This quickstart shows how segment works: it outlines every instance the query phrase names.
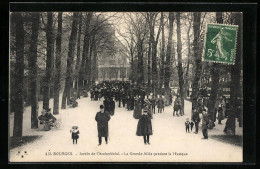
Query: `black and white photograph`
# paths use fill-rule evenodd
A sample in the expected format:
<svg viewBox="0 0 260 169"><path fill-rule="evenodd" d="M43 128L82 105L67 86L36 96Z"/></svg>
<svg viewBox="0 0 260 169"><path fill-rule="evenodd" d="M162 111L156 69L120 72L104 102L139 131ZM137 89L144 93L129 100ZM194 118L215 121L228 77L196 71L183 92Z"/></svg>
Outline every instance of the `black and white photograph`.
<svg viewBox="0 0 260 169"><path fill-rule="evenodd" d="M140 11L135 12L129 11L56 11L24 12L10 11L9 16L9 162L177 162L243 162L243 60L243 12L208 12L162 11L158 12Z"/></svg>

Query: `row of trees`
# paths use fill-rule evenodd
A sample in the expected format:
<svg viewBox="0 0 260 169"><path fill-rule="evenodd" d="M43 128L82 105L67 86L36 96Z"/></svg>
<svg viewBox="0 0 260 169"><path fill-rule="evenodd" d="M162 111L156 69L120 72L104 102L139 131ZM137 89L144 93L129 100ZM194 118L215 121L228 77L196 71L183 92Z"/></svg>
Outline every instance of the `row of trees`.
<svg viewBox="0 0 260 169"><path fill-rule="evenodd" d="M188 81L191 71L189 68L190 64L194 61L198 66L193 67L196 73L194 80L194 89L192 90L198 91L198 82L200 78L201 61L195 59L201 57L201 45L202 43L201 38L202 36L200 23L204 21L200 17L201 13L189 13L171 12L167 13L163 12L143 12L139 13L126 13L121 16L127 26L126 31L122 32L118 28L119 35L124 38L128 48L131 62L132 74L130 78L132 81L141 84L147 83L148 91L156 94L168 93L170 85L171 77L177 72L178 78L173 80L178 81L181 101L184 106L184 99L186 96L186 91L189 87L190 81ZM192 23L194 28L193 35L194 33L194 41L192 46L191 39L191 31ZM182 37L183 33L182 30L186 31L187 36L184 43ZM177 59L175 56L175 50L177 47ZM183 53L185 53L186 62L183 58ZM193 59L190 58L192 52L194 55ZM176 25L176 29L174 29L174 25ZM181 113L184 113L183 108ZM172 39L176 37L176 40ZM162 89L164 86L164 92Z"/></svg>
<svg viewBox="0 0 260 169"><path fill-rule="evenodd" d="M10 69L11 77L11 109L14 113L14 127L13 136L17 137L22 136L23 113L24 107L24 89L26 81L29 87L29 97L27 100L31 106L31 128L38 128L38 105L40 89L42 87L43 109L48 109L50 106L50 98L52 95L54 99L53 108L53 114L59 114L59 108L65 109L67 100L72 94L72 89L76 91L79 96L84 89L88 89L90 85L95 82L98 75L97 66L98 53L104 50L114 52L114 42L113 38L114 32L110 30L111 26L109 20L114 16L105 16L104 14L91 12L81 13L83 12L64 13L60 12L56 13L52 12L42 13L20 13L16 12L11 14L11 34L10 59L11 65ZM63 91L61 106L59 101L61 91ZM39 73L43 71L43 76Z"/></svg>

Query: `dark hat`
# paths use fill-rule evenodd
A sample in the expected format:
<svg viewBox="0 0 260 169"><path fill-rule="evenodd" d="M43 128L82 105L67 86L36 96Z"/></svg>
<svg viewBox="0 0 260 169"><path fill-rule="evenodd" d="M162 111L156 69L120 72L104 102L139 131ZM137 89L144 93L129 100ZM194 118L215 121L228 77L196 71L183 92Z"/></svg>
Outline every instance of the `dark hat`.
<svg viewBox="0 0 260 169"><path fill-rule="evenodd" d="M100 109L104 109L104 106L102 105L100 105Z"/></svg>
<svg viewBox="0 0 260 169"><path fill-rule="evenodd" d="M143 112L147 112L148 111L146 107L143 109Z"/></svg>

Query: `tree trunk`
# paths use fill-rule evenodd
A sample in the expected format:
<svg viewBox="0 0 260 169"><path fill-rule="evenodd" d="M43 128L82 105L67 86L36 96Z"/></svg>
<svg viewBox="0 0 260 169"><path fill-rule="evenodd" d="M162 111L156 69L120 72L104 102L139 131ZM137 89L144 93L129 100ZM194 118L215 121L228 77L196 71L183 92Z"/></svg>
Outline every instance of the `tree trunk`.
<svg viewBox="0 0 260 169"><path fill-rule="evenodd" d="M55 71L54 88L54 101L53 114L59 114L59 101L60 89L60 85L61 67L61 45L62 27L62 12L59 12L58 15L58 28L56 40L56 54L55 67Z"/></svg>
<svg viewBox="0 0 260 169"><path fill-rule="evenodd" d="M76 43L77 30L78 20L78 14L79 13L75 12L73 14L72 28L70 37L69 42L68 56L67 61L67 67L65 83L65 88L63 94L62 105L62 109L65 109L66 107L66 101L70 96L71 85L72 79L72 67L74 54Z"/></svg>
<svg viewBox="0 0 260 169"><path fill-rule="evenodd" d="M238 98L242 99L242 94L241 96L242 91L241 86L241 69L242 49L241 45L242 33L241 29L242 27L242 17L240 13L232 13L231 19L232 21L231 23L239 26L238 29L237 43L236 54L235 65L232 65L231 70L231 75L230 94L230 110L228 113L228 118L226 124L226 133L230 135L235 135L236 121L236 115L239 119L239 123L241 123L240 126L242 126L242 103Z"/></svg>
<svg viewBox="0 0 260 169"><path fill-rule="evenodd" d="M53 51L53 27L52 29L53 21L53 16L52 12L48 12L47 15L48 18L46 30L47 46L47 51L46 68L46 72L45 79L43 85L43 109L48 109L49 107L50 88L50 83L52 72L52 68L53 54L52 49Z"/></svg>
<svg viewBox="0 0 260 169"><path fill-rule="evenodd" d="M151 49L152 51L151 46L151 42L149 39L149 43L148 46L149 44L148 51L148 65L147 69L148 73L148 91L150 94L151 90Z"/></svg>
<svg viewBox="0 0 260 169"><path fill-rule="evenodd" d="M194 43L194 61L193 68L194 76L192 84L192 97L191 95L192 103L192 108L197 108L197 99L199 92L199 85L198 83L200 79L202 68L201 57L200 40L199 38L200 34L200 27L201 13L199 12L194 12L193 15L193 24L194 40L193 45ZM192 118L193 116L195 114L192 114Z"/></svg>
<svg viewBox="0 0 260 169"><path fill-rule="evenodd" d="M169 85L171 74L170 69L172 53L173 52L172 49L173 44L172 42L173 30L174 14L173 12L169 12L169 32L167 48L166 53L165 71L164 78L165 82L164 84L165 88L169 89Z"/></svg>
<svg viewBox="0 0 260 169"><path fill-rule="evenodd" d="M75 79L75 86L77 93L77 98L80 98L80 91L78 86L79 78L80 61L80 53L81 37L82 21L82 13L80 13L79 16L79 25L78 34L77 38L78 36L77 47L77 55L76 66L75 70L76 68Z"/></svg>
<svg viewBox="0 0 260 169"><path fill-rule="evenodd" d="M15 25L15 36L16 56L15 68L14 73L15 71L14 80L14 89L13 87L14 93L14 106L15 104L14 111L14 120L13 137L21 137L22 135L23 121L23 103L24 105L23 98L24 78L24 35L25 37L23 22L23 18L21 14L22 13L16 12L14 14L13 12L13 17Z"/></svg>
<svg viewBox="0 0 260 169"><path fill-rule="evenodd" d="M208 113L210 118L212 122L212 126L208 127L211 129L215 126L214 123L215 115L216 117L215 110L215 105L218 98L219 85L219 81L220 77L219 72L220 68L219 70L220 64L218 63L213 63L213 64L210 71L211 77L212 78L211 85L211 90L209 99L208 108ZM217 11L216 16L217 23L222 24L223 22L222 13Z"/></svg>
<svg viewBox="0 0 260 169"><path fill-rule="evenodd" d="M37 85L37 67L38 69L37 62L37 43L38 39L39 21L40 13L31 13L32 21L32 30L30 47L29 52L28 61L29 73L30 81L29 81L31 101L31 128L33 129L38 128L38 104Z"/></svg>
<svg viewBox="0 0 260 169"><path fill-rule="evenodd" d="M187 63L187 67L185 77L185 97L189 96L189 79L188 81L189 75L189 70L190 60L191 50L190 37L190 33L191 23L188 28L187 35L187 40L188 50Z"/></svg>
<svg viewBox="0 0 260 169"><path fill-rule="evenodd" d="M178 62L178 70L179 84L181 104L181 115L184 115L184 81L183 76L182 59L182 48L181 35L180 18L180 12L178 12L176 13L177 29L177 46Z"/></svg>
<svg viewBox="0 0 260 169"><path fill-rule="evenodd" d="M94 84L97 78L97 50L96 45L97 45L95 40L95 36L93 34L94 38L93 36L93 43L92 41L93 45L93 55L92 70L92 81Z"/></svg>
<svg viewBox="0 0 260 169"><path fill-rule="evenodd" d="M86 21L86 24L84 38L83 50L82 53L81 64L78 77L79 77L78 83L78 87L80 91L80 93L82 93L83 87L83 81L87 80L84 77L85 70L86 64L87 63L86 60L88 56L89 52L89 44L90 38L89 40L90 36L89 33L90 27L90 23L92 15L92 13L90 12L85 14L87 15ZM86 84L87 83L84 83L84 87Z"/></svg>
<svg viewBox="0 0 260 169"><path fill-rule="evenodd" d="M164 21L163 12L161 12L161 18L162 34L162 43L161 56L161 60L160 75L160 83L159 88L163 88L162 87L164 83L164 68L165 60L164 62L165 58L165 43L164 28Z"/></svg>
<svg viewBox="0 0 260 169"><path fill-rule="evenodd" d="M87 86L84 86L88 88L92 85L92 68L93 60L92 58L93 54L94 38L93 40L94 36L93 35L89 35L91 36L90 39L90 43L89 54L86 59L86 64L85 71L87 82Z"/></svg>
<svg viewBox="0 0 260 169"><path fill-rule="evenodd" d="M138 68L137 77L138 75L137 79L137 83L139 84L142 84L144 80L143 71L143 47L142 40L140 39L138 39L137 44L137 51L138 63L137 70Z"/></svg>

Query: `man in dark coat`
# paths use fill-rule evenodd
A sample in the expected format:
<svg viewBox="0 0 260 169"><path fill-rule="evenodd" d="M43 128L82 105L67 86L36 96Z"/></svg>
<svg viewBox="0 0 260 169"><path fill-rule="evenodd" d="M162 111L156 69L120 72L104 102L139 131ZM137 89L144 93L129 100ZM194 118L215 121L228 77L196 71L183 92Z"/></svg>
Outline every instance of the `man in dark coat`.
<svg viewBox="0 0 260 169"><path fill-rule="evenodd" d="M164 108L164 101L162 97L162 95L160 95L160 98L159 98L157 103L158 113L162 113L162 111Z"/></svg>
<svg viewBox="0 0 260 169"><path fill-rule="evenodd" d="M204 137L201 139L208 139L208 133L207 128L208 130L209 119L206 109L204 109L202 113L203 114L202 119L202 132Z"/></svg>
<svg viewBox="0 0 260 169"><path fill-rule="evenodd" d="M156 101L154 94L151 100L150 100L152 107L152 111L155 115L155 111Z"/></svg>
<svg viewBox="0 0 260 169"><path fill-rule="evenodd" d="M138 122L136 134L138 136L143 136L144 140L144 144L150 144L149 137L149 136L153 134L152 132L152 128L151 117L148 115L147 110L148 109L144 109L143 111L143 115L141 117Z"/></svg>
<svg viewBox="0 0 260 169"><path fill-rule="evenodd" d="M111 97L109 101L109 111L110 115L112 115L113 117L115 110L115 102L112 97Z"/></svg>
<svg viewBox="0 0 260 169"><path fill-rule="evenodd" d="M193 111L193 120L195 124L195 132L193 133L198 134L199 125L200 119L199 114L194 106Z"/></svg>
<svg viewBox="0 0 260 169"><path fill-rule="evenodd" d="M131 95L130 98L130 110L134 110L134 108L135 100L133 95Z"/></svg>
<svg viewBox="0 0 260 169"><path fill-rule="evenodd" d="M125 107L126 101L126 96L125 91L122 91L122 95L121 96L123 107Z"/></svg>
<svg viewBox="0 0 260 169"><path fill-rule="evenodd" d="M109 100L106 96L105 99L103 102L104 107L104 111L108 111L109 113Z"/></svg>
<svg viewBox="0 0 260 169"><path fill-rule="evenodd" d="M139 98L140 96L138 98L138 95L135 99L135 104L134 109L133 116L135 119L139 119L141 117L142 113L142 109L141 105L142 107L141 98Z"/></svg>
<svg viewBox="0 0 260 169"><path fill-rule="evenodd" d="M100 111L96 113L95 119L97 122L98 135L99 139L99 145L101 145L102 141L102 137L105 137L106 145L108 142L107 138L108 136L108 121L110 120L110 116L109 114L104 112L104 106L102 105L100 105Z"/></svg>

